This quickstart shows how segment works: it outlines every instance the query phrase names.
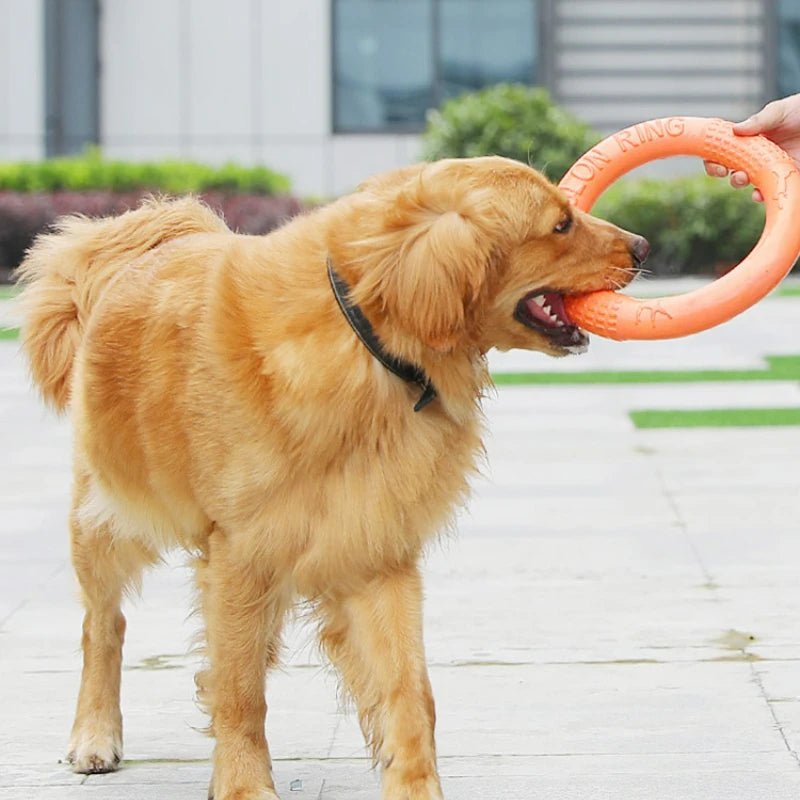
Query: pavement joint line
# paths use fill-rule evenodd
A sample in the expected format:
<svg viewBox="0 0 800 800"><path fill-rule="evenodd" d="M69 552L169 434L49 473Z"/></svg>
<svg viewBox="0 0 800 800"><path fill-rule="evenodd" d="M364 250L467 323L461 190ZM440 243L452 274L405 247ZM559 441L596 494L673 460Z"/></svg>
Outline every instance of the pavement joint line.
<svg viewBox="0 0 800 800"><path fill-rule="evenodd" d="M336 738L343 719L345 718L345 714L338 714L337 718L326 755L326 759L327 758L331 757L332 752L335 745Z"/></svg>
<svg viewBox="0 0 800 800"><path fill-rule="evenodd" d="M704 577L706 586L710 587L715 601L719 602L716 588L718 585L716 580L709 570L701 556L699 551L689 532L689 527L684 515L677 501L667 483L662 469L656 467L655 472L663 493L673 513L684 538L690 549Z"/></svg>
<svg viewBox="0 0 800 800"><path fill-rule="evenodd" d="M783 725L778 718L773 705L768 696L761 675L752 662L750 668L753 680L758 688L761 695L765 702L770 715L786 749L798 767L800 767L800 755L792 747L788 739Z"/></svg>
<svg viewBox="0 0 800 800"><path fill-rule="evenodd" d="M800 656L793 657L761 656L745 651L738 657L735 652L726 651L727 655L710 657L694 658L690 657L661 659L653 658L574 660L494 661L442 662L428 661L428 669L462 669L494 667L509 668L532 667L573 666L577 667L612 666L626 667L724 663L732 661L791 664L800 662ZM74 675L75 669L63 669L61 670L21 670L23 675ZM715 650L720 648L710 644L688 645L679 649L694 650ZM337 725L350 716L350 713L340 713ZM780 698L770 702L794 702L795 698ZM284 669L288 673L292 673L303 667L289 666ZM328 752L332 751L333 741L329 747ZM648 649L657 649L655 645ZM163 759L170 762L175 759Z"/></svg>
<svg viewBox="0 0 800 800"><path fill-rule="evenodd" d="M765 657L743 650L739 656L736 650L732 651L725 649L725 655L711 657L693 658L659 659L641 658L629 659L537 661L498 662L486 661L459 662L447 664L428 662L429 668L474 668L497 667L509 668L559 666L591 667L596 666L618 666L622 667L675 665L684 664L702 664L725 663L733 661L740 661L770 663L800 663L800 657ZM710 644L686 646L686 649L719 650L718 646Z"/></svg>
<svg viewBox="0 0 800 800"><path fill-rule="evenodd" d="M606 751L583 750L579 751L519 753L489 753L468 756L460 755L446 755L438 757L440 761L470 759L475 758L498 759L555 758L595 757L628 758L642 756L677 755L697 753L698 754L736 754L740 751L732 750L702 749L683 750L677 749L635 752L635 754ZM760 748L749 751L756 753L775 753L774 748Z"/></svg>
<svg viewBox="0 0 800 800"><path fill-rule="evenodd" d="M34 587L33 594L25 598L4 617L0 621L0 633L13 616L30 603L36 593L40 591L43 586L50 582L62 572L66 567L66 563L62 563L41 582Z"/></svg>
<svg viewBox="0 0 800 800"><path fill-rule="evenodd" d="M16 613L23 609L31 601L32 597L27 597L14 607L4 618L0 619L0 633L3 629Z"/></svg>
<svg viewBox="0 0 800 800"><path fill-rule="evenodd" d="M674 749L646 751L633 754L602 750L597 751L591 750L546 752L493 752L467 755L455 754L437 756L439 763L480 760L506 760L592 757L629 759L633 756L667 756L691 754L706 755L735 755L741 752L736 750L701 749L687 750ZM323 764L327 763L362 764L373 772L372 761L368 756L352 757L347 756L325 757L306 756L294 758L274 758L272 763L289 766L296 764ZM123 758L118 773L141 766L153 764L165 764L209 766L213 763L212 757L192 759L163 759L141 760ZM81 782L94 778L100 780L107 780L102 773L80 775ZM767 754L776 752L775 748L765 748L761 747L747 752ZM67 777L74 776L78 778L78 773L67 772ZM64 762L59 762L58 766L69 766Z"/></svg>

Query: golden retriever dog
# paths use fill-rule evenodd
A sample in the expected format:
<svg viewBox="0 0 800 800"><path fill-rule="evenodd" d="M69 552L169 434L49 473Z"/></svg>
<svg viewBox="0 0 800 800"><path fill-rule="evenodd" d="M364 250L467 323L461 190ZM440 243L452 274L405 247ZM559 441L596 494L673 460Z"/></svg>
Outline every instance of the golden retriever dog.
<svg viewBox="0 0 800 800"><path fill-rule="evenodd" d="M303 599L317 621L320 642L352 700L382 776L383 800L430 800L441 797L434 742L434 705L423 651L421 553L465 501L482 453L480 400L491 384L485 354L492 348L524 348L558 356L586 349L587 336L566 317L562 295L624 286L647 254L647 241L572 208L563 194L536 171L512 160L491 157L418 164L371 178L352 194L293 220L267 236L238 236L196 199L158 199L113 219L67 218L33 245L22 267L23 345L42 396L57 410L70 412L75 428L74 489L70 518L71 552L84 606L82 679L69 752L75 772L114 771L121 759L120 669L125 623L120 601L166 548L182 547L192 555L205 631L206 667L196 678L215 741L210 796L218 800L276 800L265 728L267 671L277 662L286 611Z"/></svg>

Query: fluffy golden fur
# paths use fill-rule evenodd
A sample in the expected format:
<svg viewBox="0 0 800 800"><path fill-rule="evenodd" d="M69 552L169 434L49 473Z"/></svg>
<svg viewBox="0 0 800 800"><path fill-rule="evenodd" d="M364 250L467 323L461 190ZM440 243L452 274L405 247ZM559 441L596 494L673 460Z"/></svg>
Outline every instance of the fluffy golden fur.
<svg viewBox="0 0 800 800"><path fill-rule="evenodd" d="M216 740L211 793L218 800L275 800L264 728L266 671L277 660L283 617L298 597L310 600L319 622L320 641L354 700L367 738L381 767L384 800L431 800L442 796L434 757L434 708L422 645L420 556L424 545L444 528L468 493L468 481L481 454L480 398L490 383L484 355L491 348L528 348L560 356L572 348L555 334L515 319L518 304L538 289L566 293L621 286L633 276L638 238L570 208L565 197L534 170L503 158L485 158L416 165L370 179L357 192L294 220L264 238L236 235L195 199L154 200L115 219L64 219L56 232L39 238L23 264L23 343L36 382L50 405L70 412L75 426L74 493L70 522L72 555L85 607L83 638L84 667L69 755L78 773L114 770L123 752L119 689L124 620L120 600L166 547L181 546L194 555L201 608L205 619L208 667L197 679ZM337 306L325 268L329 256L389 352L425 369L440 397L417 414L412 408L420 391L387 371L358 340Z"/></svg>

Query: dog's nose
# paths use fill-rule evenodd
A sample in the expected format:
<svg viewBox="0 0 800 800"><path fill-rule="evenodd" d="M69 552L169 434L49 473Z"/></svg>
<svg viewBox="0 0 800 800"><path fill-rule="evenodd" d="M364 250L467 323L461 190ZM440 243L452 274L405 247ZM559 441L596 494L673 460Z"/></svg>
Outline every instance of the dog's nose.
<svg viewBox="0 0 800 800"><path fill-rule="evenodd" d="M633 237L629 245L629 251L639 265L645 261L650 251L650 243L643 237L638 235Z"/></svg>

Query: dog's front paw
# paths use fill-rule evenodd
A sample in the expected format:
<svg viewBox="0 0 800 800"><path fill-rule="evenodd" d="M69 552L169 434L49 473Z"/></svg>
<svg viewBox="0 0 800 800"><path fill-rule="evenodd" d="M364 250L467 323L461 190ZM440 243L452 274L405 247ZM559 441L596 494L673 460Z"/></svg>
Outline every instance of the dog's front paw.
<svg viewBox="0 0 800 800"><path fill-rule="evenodd" d="M117 769L122 757L122 736L115 732L103 732L99 730L93 731L79 731L73 734L67 758L74 772L85 774L107 773Z"/></svg>

